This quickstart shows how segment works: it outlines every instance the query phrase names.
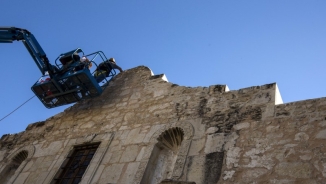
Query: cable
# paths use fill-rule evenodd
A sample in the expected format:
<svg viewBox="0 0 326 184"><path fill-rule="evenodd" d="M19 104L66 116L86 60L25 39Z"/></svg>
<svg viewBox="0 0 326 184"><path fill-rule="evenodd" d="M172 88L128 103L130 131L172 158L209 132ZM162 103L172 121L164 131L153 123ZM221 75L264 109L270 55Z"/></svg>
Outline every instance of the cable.
<svg viewBox="0 0 326 184"><path fill-rule="evenodd" d="M35 97L35 95L29 99L15 109L11 112L5 116L0 120L1 121L13 113L25 104L33 98Z"/></svg>

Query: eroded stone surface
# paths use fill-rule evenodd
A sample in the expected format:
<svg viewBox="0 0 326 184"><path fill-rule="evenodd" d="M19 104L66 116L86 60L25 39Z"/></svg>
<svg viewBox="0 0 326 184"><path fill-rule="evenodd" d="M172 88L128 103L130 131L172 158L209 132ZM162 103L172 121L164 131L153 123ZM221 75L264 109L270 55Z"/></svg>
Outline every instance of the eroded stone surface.
<svg viewBox="0 0 326 184"><path fill-rule="evenodd" d="M160 178L166 183L190 183L194 182L198 184L215 183L326 183L326 147L324 142L326 138L326 99L324 98L274 105L279 102L278 90L276 84L270 84L229 91L227 85L214 85L207 87L183 87L163 80L164 75L151 75L151 71L147 67L141 66L123 72L114 78L101 96L93 99L82 101L67 109L63 112L44 121L30 124L23 133L8 135L3 135L0 140L0 175L7 172L16 154L25 148L29 155L27 159L17 169L17 174L13 173L9 180L14 183L50 183L56 177L63 163L76 145L101 142L99 147L83 177L82 183L133 183L137 184L148 181L144 176L152 177L147 168L150 159L155 156L152 150L160 148L157 139L167 129L175 127L181 128L184 136L180 147L171 152L165 152L158 163L164 163L164 154L168 157L168 164L163 164L167 173L154 172L161 174ZM27 149L32 145L34 149Z"/></svg>

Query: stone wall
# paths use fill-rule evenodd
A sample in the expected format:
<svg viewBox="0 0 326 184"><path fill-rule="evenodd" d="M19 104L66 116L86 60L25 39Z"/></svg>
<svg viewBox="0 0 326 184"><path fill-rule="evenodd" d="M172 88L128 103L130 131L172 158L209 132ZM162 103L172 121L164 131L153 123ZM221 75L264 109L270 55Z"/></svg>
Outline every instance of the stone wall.
<svg viewBox="0 0 326 184"><path fill-rule="evenodd" d="M275 106L275 111L274 116L258 121L244 121L234 126L233 135L237 141L227 151L226 163L223 170L223 183L248 183L253 180L259 183L326 183L325 174L326 168L325 159L326 157L324 144L326 136L326 121L325 119L326 101L325 97L320 99L309 100Z"/></svg>
<svg viewBox="0 0 326 184"><path fill-rule="evenodd" d="M21 133L1 136L0 145L0 175L7 175L0 182L13 183L53 183L53 178L58 176L60 168L76 145L100 142L100 146L83 176L82 183L150 183L149 181L158 181L164 183L213 183L326 183L326 173L325 150L323 142L326 137L326 98L282 104L276 83L229 91L227 85L217 85L193 88L180 86L167 82L165 75L153 75L147 67L141 66L121 73L114 78L101 96L78 103L63 112L44 121L31 124ZM170 146L163 146L170 138L163 135L181 129L171 139L181 139L180 143ZM19 160L17 155L23 155Z"/></svg>

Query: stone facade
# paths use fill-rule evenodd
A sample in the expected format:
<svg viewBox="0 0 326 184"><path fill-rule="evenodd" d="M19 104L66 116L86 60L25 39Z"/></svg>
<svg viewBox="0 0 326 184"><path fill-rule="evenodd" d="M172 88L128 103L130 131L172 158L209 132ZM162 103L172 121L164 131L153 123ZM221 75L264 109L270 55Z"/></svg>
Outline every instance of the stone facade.
<svg viewBox="0 0 326 184"><path fill-rule="evenodd" d="M82 178L81 183L115 184L138 183L192 184L253 183L326 183L326 149L324 145L326 137L326 99L322 98L283 104L276 84L270 84L229 91L227 85L217 85L193 88L180 86L167 82L165 75L153 75L148 67L140 66L121 73L114 78L101 96L78 103L63 112L44 121L31 124L21 133L2 136L0 142L0 183L30 184L35 183L53 183L63 165L76 145L100 142L96 152Z"/></svg>

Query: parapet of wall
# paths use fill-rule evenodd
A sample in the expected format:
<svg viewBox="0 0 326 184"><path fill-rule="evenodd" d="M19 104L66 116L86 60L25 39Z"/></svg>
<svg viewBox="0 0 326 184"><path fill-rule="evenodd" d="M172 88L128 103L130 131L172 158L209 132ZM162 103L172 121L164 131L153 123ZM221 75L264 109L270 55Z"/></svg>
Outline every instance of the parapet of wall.
<svg viewBox="0 0 326 184"><path fill-rule="evenodd" d="M141 66L120 73L114 78L101 96L78 103L63 112L44 121L31 124L22 133L2 136L0 143L0 173L8 173L7 181L13 183L50 183L58 175L58 171L75 145L97 142L101 143L80 183L195 183L314 183L325 183L326 169L323 141L326 137L326 122L325 118L326 98L283 104L276 83L229 91L227 85L214 85L207 87L185 87L167 82L165 75L153 75L149 68ZM19 166L13 173L8 168L17 154L23 156ZM180 142L164 147L163 142L169 142L169 133ZM157 169L158 164L163 166Z"/></svg>

